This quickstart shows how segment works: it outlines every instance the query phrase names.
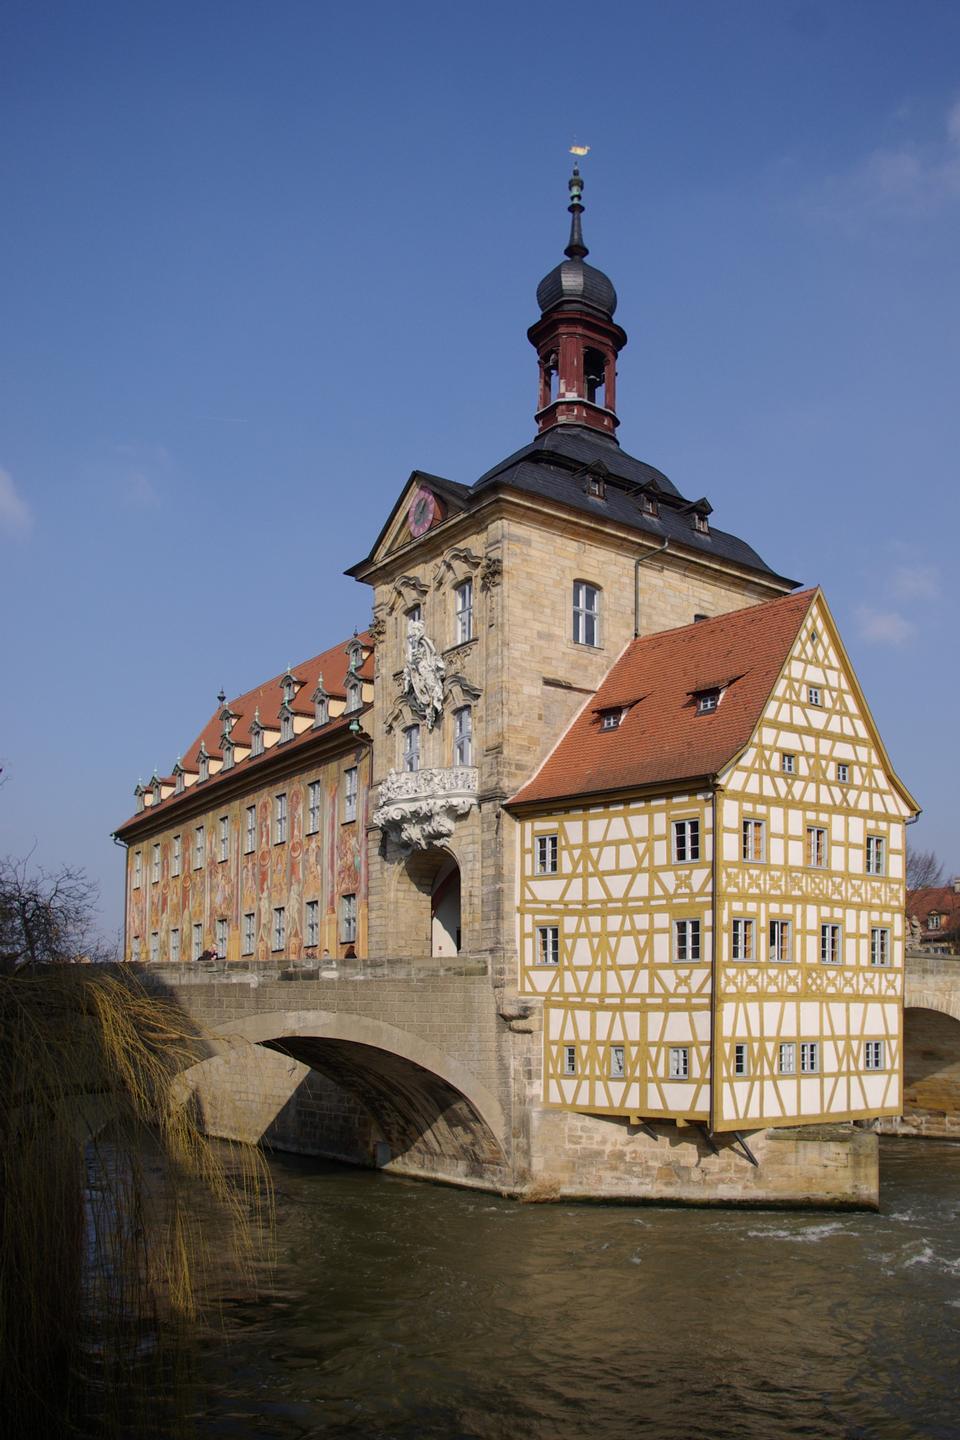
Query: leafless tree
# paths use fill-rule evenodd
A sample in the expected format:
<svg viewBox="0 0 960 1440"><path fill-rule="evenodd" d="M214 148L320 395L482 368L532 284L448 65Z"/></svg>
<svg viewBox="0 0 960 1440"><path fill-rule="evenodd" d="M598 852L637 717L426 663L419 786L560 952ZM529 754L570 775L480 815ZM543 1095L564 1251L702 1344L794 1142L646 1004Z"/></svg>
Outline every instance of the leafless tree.
<svg viewBox="0 0 960 1440"><path fill-rule="evenodd" d="M81 960L101 961L114 958L111 947L104 944L96 935L95 920L99 892L97 884L80 868L65 865L52 872L31 868L28 857L24 859L9 857L0 859L0 971L9 974L25 966L69 963Z"/></svg>
<svg viewBox="0 0 960 1440"><path fill-rule="evenodd" d="M906 868L906 886L908 893L924 888L935 887L942 884L943 870L942 864L932 850L925 851L913 850L908 845Z"/></svg>

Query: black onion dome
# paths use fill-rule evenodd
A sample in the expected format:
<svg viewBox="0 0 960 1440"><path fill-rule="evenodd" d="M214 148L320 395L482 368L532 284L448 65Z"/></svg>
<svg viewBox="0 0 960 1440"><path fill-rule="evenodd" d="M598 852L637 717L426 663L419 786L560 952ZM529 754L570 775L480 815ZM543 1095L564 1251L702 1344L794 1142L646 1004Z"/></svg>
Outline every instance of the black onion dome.
<svg viewBox="0 0 960 1440"><path fill-rule="evenodd" d="M612 318L617 306L617 296L613 284L605 273L577 258L566 260L554 268L540 283L537 289L537 300L542 313L558 308L577 308L586 305Z"/></svg>
<svg viewBox="0 0 960 1440"><path fill-rule="evenodd" d="M537 300L542 313L559 308L580 308L585 305L611 318L616 310L617 296L613 284L603 272L584 262L589 251L583 239L581 216L584 208L582 203L583 181L576 163L568 184L571 200L568 210L571 215L570 237L564 253L568 258L552 270L540 283L537 290Z"/></svg>

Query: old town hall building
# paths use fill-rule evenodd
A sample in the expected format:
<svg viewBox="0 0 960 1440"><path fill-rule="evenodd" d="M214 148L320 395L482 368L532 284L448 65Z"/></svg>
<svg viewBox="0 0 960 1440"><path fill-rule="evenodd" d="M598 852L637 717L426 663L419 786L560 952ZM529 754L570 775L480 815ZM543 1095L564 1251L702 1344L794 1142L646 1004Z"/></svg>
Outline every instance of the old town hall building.
<svg viewBox="0 0 960 1440"><path fill-rule="evenodd" d="M116 832L127 847L126 957L132 961L313 967L365 956L398 961L461 956L484 961L500 1018L525 1038L527 1062L511 1071L514 1132L529 1136L528 1169L575 1175L578 1146L616 1170L626 1134L659 1122L712 1135L900 1113L905 824L918 807L892 769L822 592L800 589L718 524L707 498L682 496L664 473L624 452L617 439L616 372L627 337L614 318L618 298L608 277L589 263L582 233L582 179L570 178L571 233L563 259L538 285L539 317L528 332L539 370L535 436L470 484L414 470L366 556L348 572L372 590L372 621L325 651L219 706L172 770L137 788L137 813Z"/></svg>

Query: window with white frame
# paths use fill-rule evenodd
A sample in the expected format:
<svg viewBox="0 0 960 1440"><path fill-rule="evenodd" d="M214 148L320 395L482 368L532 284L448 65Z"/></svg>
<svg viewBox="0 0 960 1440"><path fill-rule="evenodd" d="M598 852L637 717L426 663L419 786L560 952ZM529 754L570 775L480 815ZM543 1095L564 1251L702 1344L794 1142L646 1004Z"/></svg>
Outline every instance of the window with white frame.
<svg viewBox="0 0 960 1440"><path fill-rule="evenodd" d="M535 840L535 873L539 875L555 874L558 870L558 836L554 834L537 836Z"/></svg>
<svg viewBox="0 0 960 1440"><path fill-rule="evenodd" d="M842 763L838 762L836 768L836 776L837 782L845 784L849 782L849 767L847 763Z"/></svg>
<svg viewBox="0 0 960 1440"><path fill-rule="evenodd" d="M329 717L329 696L324 692L318 688L314 695L314 726L319 727L328 723Z"/></svg>
<svg viewBox="0 0 960 1440"><path fill-rule="evenodd" d="M740 1077L745 1076L749 1073L748 1052L748 1047L746 1043L737 1043L734 1045L733 1066L733 1074Z"/></svg>
<svg viewBox="0 0 960 1440"><path fill-rule="evenodd" d="M255 947L255 912L245 912L242 919L243 955L253 955Z"/></svg>
<svg viewBox="0 0 960 1440"><path fill-rule="evenodd" d="M742 860L753 863L765 861L765 821L757 819L749 818L742 820Z"/></svg>
<svg viewBox="0 0 960 1440"><path fill-rule="evenodd" d="M254 723L251 727L251 756L256 757L264 754L264 735L263 728L259 723Z"/></svg>
<svg viewBox="0 0 960 1440"><path fill-rule="evenodd" d="M132 960L135 964L140 962L141 954L141 937L135 934L132 938L132 944L131 948Z"/></svg>
<svg viewBox="0 0 960 1440"><path fill-rule="evenodd" d="M287 838L287 796L285 792L281 792L274 797L274 844L285 843Z"/></svg>
<svg viewBox="0 0 960 1440"><path fill-rule="evenodd" d="M473 580L468 578L455 588L455 644L461 644L473 639Z"/></svg>
<svg viewBox="0 0 960 1440"><path fill-rule="evenodd" d="M181 872L182 858L182 838L180 834L176 834L172 838L171 875L175 877L179 876Z"/></svg>
<svg viewBox="0 0 960 1440"><path fill-rule="evenodd" d="M286 939L285 907L273 907L272 939L272 951L277 952L285 949Z"/></svg>
<svg viewBox="0 0 960 1440"><path fill-rule="evenodd" d="M714 688L709 690L701 692L697 695L697 715L709 714L717 710L720 699L720 692L718 688Z"/></svg>
<svg viewBox="0 0 960 1440"><path fill-rule="evenodd" d="M612 1078L623 1078L625 1074L625 1048L621 1045L612 1045L609 1049L609 1076Z"/></svg>
<svg viewBox="0 0 960 1440"><path fill-rule="evenodd" d="M306 901L305 910L304 943L308 947L316 947L319 943L320 924L319 913L319 902L315 899Z"/></svg>
<svg viewBox="0 0 960 1440"><path fill-rule="evenodd" d="M928 928L932 930L939 930L941 927L941 915L935 912L931 912L928 917Z"/></svg>
<svg viewBox="0 0 960 1440"><path fill-rule="evenodd" d="M468 705L460 707L454 711L454 765L459 766L471 766L473 761L472 745L473 741L472 722L472 707Z"/></svg>
<svg viewBox="0 0 960 1440"><path fill-rule="evenodd" d="M886 847L884 837L876 835L867 835L866 840L866 874L878 876L885 874L886 862Z"/></svg>
<svg viewBox="0 0 960 1440"><path fill-rule="evenodd" d="M203 928L202 923L198 922L193 924L192 929L192 960L199 961L203 952Z"/></svg>
<svg viewBox="0 0 960 1440"><path fill-rule="evenodd" d="M248 854L253 853L256 847L256 805L249 805L245 810L244 852Z"/></svg>
<svg viewBox="0 0 960 1440"><path fill-rule="evenodd" d="M693 522L694 528L698 533L705 534L709 534L709 523L707 515L701 511L695 511L693 515Z"/></svg>
<svg viewBox="0 0 960 1440"><path fill-rule="evenodd" d="M841 925L830 922L821 924L820 955L821 963L828 964L841 964Z"/></svg>
<svg viewBox="0 0 960 1440"><path fill-rule="evenodd" d="M204 824L195 827L194 838L194 845L193 868L200 869L203 867L205 858L205 839Z"/></svg>
<svg viewBox="0 0 960 1440"><path fill-rule="evenodd" d="M281 710L281 722L280 739L281 743L294 739L294 724L293 715L287 709Z"/></svg>
<svg viewBox="0 0 960 1440"><path fill-rule="evenodd" d="M781 771L786 774L794 774L796 768L795 764L796 758L794 754L789 752L781 752Z"/></svg>
<svg viewBox="0 0 960 1440"><path fill-rule="evenodd" d="M825 868L827 864L827 832L825 828L809 825L806 829L806 840L807 866L814 868Z"/></svg>
<svg viewBox="0 0 960 1440"><path fill-rule="evenodd" d="M800 1073L815 1073L819 1071L819 1042L810 1041L800 1043Z"/></svg>
<svg viewBox="0 0 960 1440"><path fill-rule="evenodd" d="M228 816L220 816L219 821L219 862L226 862L229 858L229 820Z"/></svg>
<svg viewBox="0 0 960 1440"><path fill-rule="evenodd" d="M676 920L674 924L674 960L680 962L695 962L701 959L701 921L695 918Z"/></svg>
<svg viewBox="0 0 960 1440"><path fill-rule="evenodd" d="M341 897L341 940L346 943L352 943L356 941L357 935L357 899L356 894L346 894Z"/></svg>
<svg viewBox="0 0 960 1440"><path fill-rule="evenodd" d="M344 773L343 822L355 821L357 817L358 785L358 767L349 767Z"/></svg>
<svg viewBox="0 0 960 1440"><path fill-rule="evenodd" d="M871 928L870 937L870 958L872 966L887 966L890 962L890 932L888 928L880 927Z"/></svg>
<svg viewBox="0 0 960 1440"><path fill-rule="evenodd" d="M816 686L808 686L808 705L815 707L822 707L822 692L820 687Z"/></svg>
<svg viewBox="0 0 960 1440"><path fill-rule="evenodd" d="M785 963L790 962L792 958L792 930L790 920L776 918L769 921L769 957L770 961Z"/></svg>
<svg viewBox="0 0 960 1440"><path fill-rule="evenodd" d="M865 1069L869 1071L880 1070L884 1068L884 1040L879 1040L866 1041L864 1049Z"/></svg>
<svg viewBox="0 0 960 1440"><path fill-rule="evenodd" d="M781 1075L792 1075L796 1073L796 1042L781 1042L778 1047L778 1070Z"/></svg>
<svg viewBox="0 0 960 1440"><path fill-rule="evenodd" d="M152 931L150 937L149 958L151 963L156 964L159 959L159 931Z"/></svg>
<svg viewBox="0 0 960 1440"><path fill-rule="evenodd" d="M349 680L346 685L346 702L345 711L350 712L357 710L362 705L362 686L360 680Z"/></svg>
<svg viewBox="0 0 960 1440"><path fill-rule="evenodd" d="M619 728L624 713L622 708L614 709L601 712L601 729L605 731L613 730Z"/></svg>
<svg viewBox="0 0 960 1440"><path fill-rule="evenodd" d="M537 963L541 965L550 965L555 966L559 964L559 926L538 926L537 931Z"/></svg>
<svg viewBox="0 0 960 1440"><path fill-rule="evenodd" d="M563 1073L567 1075L575 1075L577 1072L577 1054L575 1046L569 1045L563 1047Z"/></svg>
<svg viewBox="0 0 960 1440"><path fill-rule="evenodd" d="M674 862L679 863L688 863L700 860L700 821L696 819L687 819L673 822L673 842Z"/></svg>
<svg viewBox="0 0 960 1440"><path fill-rule="evenodd" d="M179 963L181 956L181 933L179 928L172 928L170 931L169 941L170 959L172 963Z"/></svg>
<svg viewBox="0 0 960 1440"><path fill-rule="evenodd" d="M141 888L142 884L142 851L135 851L133 861L133 888Z"/></svg>
<svg viewBox="0 0 960 1440"><path fill-rule="evenodd" d="M405 772L410 773L418 772L420 768L420 751L421 727L417 724L406 727L403 731L403 744L402 767Z"/></svg>
<svg viewBox="0 0 960 1440"><path fill-rule="evenodd" d="M755 958L754 935L754 920L750 918L735 918L732 924L732 959L738 961L750 961Z"/></svg>
<svg viewBox="0 0 960 1440"><path fill-rule="evenodd" d="M318 832L320 827L321 784L318 780L308 783L308 801L307 834L314 834Z"/></svg>
<svg viewBox="0 0 960 1440"><path fill-rule="evenodd" d="M152 857L152 866L151 879L154 884L159 883L161 876L161 848L159 843L153 844Z"/></svg>
<svg viewBox="0 0 960 1440"><path fill-rule="evenodd" d="M685 1046L670 1047L669 1054L669 1079L686 1079L689 1075L689 1047Z"/></svg>
<svg viewBox="0 0 960 1440"><path fill-rule="evenodd" d="M222 753L222 769L227 770L233 768L235 758L234 751L234 746L232 742L228 740L224 740L221 745Z"/></svg>
<svg viewBox="0 0 960 1440"><path fill-rule="evenodd" d="M573 586L573 638L576 643L596 647L600 645L600 588L578 579Z"/></svg>
<svg viewBox="0 0 960 1440"><path fill-rule="evenodd" d="M218 918L215 923L215 944L218 957L222 959L226 957L227 952L228 934L228 923L226 918Z"/></svg>

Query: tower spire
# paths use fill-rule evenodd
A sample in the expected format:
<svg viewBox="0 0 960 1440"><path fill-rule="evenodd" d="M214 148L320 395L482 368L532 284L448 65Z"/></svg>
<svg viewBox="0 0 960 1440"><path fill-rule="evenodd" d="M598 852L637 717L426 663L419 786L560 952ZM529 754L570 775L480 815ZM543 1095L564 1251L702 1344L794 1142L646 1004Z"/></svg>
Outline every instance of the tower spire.
<svg viewBox="0 0 960 1440"><path fill-rule="evenodd" d="M583 239L581 219L584 208L581 200L584 183L579 171L578 163L575 159L572 174L568 182L568 187L571 199L568 209L571 216L570 238L564 252L571 259L582 259L590 252Z"/></svg>

